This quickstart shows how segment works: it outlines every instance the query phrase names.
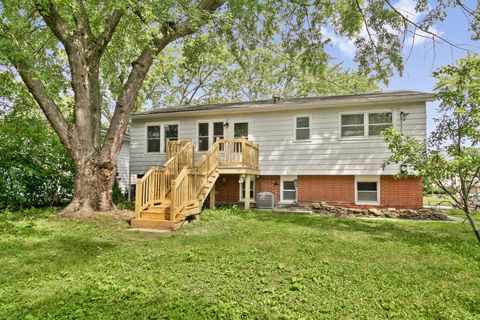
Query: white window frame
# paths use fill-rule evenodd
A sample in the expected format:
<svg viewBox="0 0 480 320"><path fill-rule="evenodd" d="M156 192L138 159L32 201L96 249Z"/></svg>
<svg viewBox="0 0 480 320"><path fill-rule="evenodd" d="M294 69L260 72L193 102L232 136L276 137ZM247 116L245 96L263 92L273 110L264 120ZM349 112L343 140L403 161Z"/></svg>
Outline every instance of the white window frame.
<svg viewBox="0 0 480 320"><path fill-rule="evenodd" d="M352 111L346 112L338 112L338 140L351 140L364 139L379 140L383 140L383 137L381 135L369 136L369 126L368 115L372 113L392 113L392 127L396 129L396 110L390 109L384 109L380 110L376 110L360 111L356 112ZM358 115L363 114L364 123L363 124L364 128L364 132L363 136L350 136L342 137L342 115Z"/></svg>
<svg viewBox="0 0 480 320"><path fill-rule="evenodd" d="M297 202L298 196L297 177L298 176L281 176L280 183L280 203L287 203L289 204ZM285 181L294 181L295 183L295 200L284 200L283 195L284 188L283 183Z"/></svg>
<svg viewBox="0 0 480 320"><path fill-rule="evenodd" d="M296 142L311 142L312 132L312 115L310 114L301 114L299 115L295 115L293 118L293 141ZM309 131L309 135L308 139L302 139L298 140L296 135L297 127L297 119L299 118L309 118L309 128L308 126ZM299 128L302 129L306 129L304 128Z"/></svg>
<svg viewBox="0 0 480 320"><path fill-rule="evenodd" d="M248 123L248 137L245 138L249 139L247 140L254 141L253 130L253 122L251 119L247 119L237 118L236 119L232 119L229 121L229 137L233 138L231 139L235 138L234 133L234 129L235 123Z"/></svg>
<svg viewBox="0 0 480 320"><path fill-rule="evenodd" d="M242 198L242 191L245 184L246 179L244 177L242 183L239 183L239 202L244 202L245 200L243 196ZM251 181L253 181L253 189L251 189L251 192L253 192L253 197L251 197L250 201L251 203L255 203L255 194L256 196L255 190L256 184L255 180L255 176L251 176Z"/></svg>
<svg viewBox="0 0 480 320"><path fill-rule="evenodd" d="M166 150L165 141L165 125L177 125L178 127L178 140L182 139L181 138L180 130L181 130L180 122L178 121L167 121L165 122L153 122L145 123L145 132L144 130L145 137L144 135L145 146L144 153L147 154L163 154L167 153L163 150ZM159 126L160 128L160 151L148 151L148 127L150 127L151 126Z"/></svg>
<svg viewBox="0 0 480 320"><path fill-rule="evenodd" d="M221 122L225 125L227 121L224 119L206 119L204 120L198 120L196 121L195 130L195 150L198 152L205 152L209 149L210 149L214 142L214 127L213 123L220 122ZM208 123L208 149L204 151L200 151L199 148L199 124L201 124L202 123ZM226 138L228 133L224 125L224 137Z"/></svg>
<svg viewBox="0 0 480 320"><path fill-rule="evenodd" d="M380 205L381 201L381 176L355 176L355 187L354 185L355 193L355 204L360 205ZM377 184L377 201L359 201L358 198L358 194L357 183L359 182L376 182Z"/></svg>

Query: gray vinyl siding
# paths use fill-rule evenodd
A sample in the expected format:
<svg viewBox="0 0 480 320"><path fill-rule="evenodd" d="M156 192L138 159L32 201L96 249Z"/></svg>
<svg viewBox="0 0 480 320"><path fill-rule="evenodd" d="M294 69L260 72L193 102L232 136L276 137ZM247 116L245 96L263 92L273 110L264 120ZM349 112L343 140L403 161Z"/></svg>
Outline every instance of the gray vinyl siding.
<svg viewBox="0 0 480 320"><path fill-rule="evenodd" d="M262 175L390 175L398 172L398 166L391 166L382 171L381 165L389 154L387 147L381 138L357 138L347 139L339 137L339 114L347 112L384 111L394 111L394 126L400 130L400 112L409 113L403 124L403 132L410 136L422 140L426 138L426 116L425 103L418 103L370 105L342 107L316 108L297 110L277 111L243 114L230 114L220 111L217 116L201 116L191 117L179 115L153 115L147 119L133 119L131 129L131 151L130 166L132 174L142 174L152 166L160 166L164 160L164 154L146 153L146 125L150 123L179 122L179 138L193 140L197 145L197 134L196 130L197 122L210 120L227 121L230 125L226 133L227 138L233 137L233 123L237 120L244 120L249 121L250 139L259 144L260 150L260 171ZM311 141L294 142L294 118L298 115L306 115L311 116Z"/></svg>
<svg viewBox="0 0 480 320"><path fill-rule="evenodd" d="M117 163L117 181L119 182L119 186L123 194L126 194L128 191L128 187L129 181L128 177L129 173L129 167L130 163L129 159L130 155L130 142L127 140L125 140L119 154L119 157ZM131 181L134 183L134 180Z"/></svg>

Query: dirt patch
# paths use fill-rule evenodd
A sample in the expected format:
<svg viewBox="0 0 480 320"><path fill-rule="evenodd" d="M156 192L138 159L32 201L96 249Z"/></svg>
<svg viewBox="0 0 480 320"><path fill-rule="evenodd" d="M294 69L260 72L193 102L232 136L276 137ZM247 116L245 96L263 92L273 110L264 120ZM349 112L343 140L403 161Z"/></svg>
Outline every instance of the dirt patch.
<svg viewBox="0 0 480 320"><path fill-rule="evenodd" d="M315 203L311 206L314 213L323 214L334 216L364 217L390 218L416 220L439 220L446 221L451 220L447 214L443 211L435 208L409 209L401 209L391 208L383 209L371 208L367 209L353 208L347 208L330 205L324 202L319 203Z"/></svg>

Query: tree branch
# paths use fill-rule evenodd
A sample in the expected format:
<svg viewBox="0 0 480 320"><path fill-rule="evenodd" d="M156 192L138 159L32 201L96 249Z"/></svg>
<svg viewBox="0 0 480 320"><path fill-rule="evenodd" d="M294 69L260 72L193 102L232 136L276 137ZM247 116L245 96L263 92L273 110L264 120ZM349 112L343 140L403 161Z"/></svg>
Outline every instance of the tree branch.
<svg viewBox="0 0 480 320"><path fill-rule="evenodd" d="M391 4L389 0L385 0L386 4L405 21L412 25L413 26L417 29L431 35L432 39L435 43L435 38L436 38L450 45L451 46L464 51L470 52L471 51L467 49L455 44L443 37L428 30L428 29L424 28L407 17L403 14Z"/></svg>
<svg viewBox="0 0 480 320"><path fill-rule="evenodd" d="M69 38L73 35L73 31L69 28L66 22L60 15L51 1L48 0L44 1L35 0L35 6L37 10L43 18L47 25L58 39L66 46Z"/></svg>
<svg viewBox="0 0 480 320"><path fill-rule="evenodd" d="M26 85L29 91L42 109L48 120L61 139L64 145L68 148L70 147L70 140L68 134L69 131L67 122L56 103L49 97L47 90L41 81L33 75L29 66L25 63L14 59L12 62L19 73L23 81Z"/></svg>
<svg viewBox="0 0 480 320"><path fill-rule="evenodd" d="M111 16L109 18L107 22L103 32L98 36L96 49L101 53L106 47L111 40L114 33L124 13L123 10L117 9L115 9Z"/></svg>
<svg viewBox="0 0 480 320"><path fill-rule="evenodd" d="M123 137L129 122L129 117L132 110L142 84L153 62L155 56L159 54L168 44L177 39L193 33L198 30L198 28L206 23L209 16L226 2L223 0L202 0L197 9L205 14L203 22L193 25L192 21L188 18L173 24L173 28L169 28L166 24L159 28L159 32L163 38L153 37L152 41L146 47L132 65L133 66L128 78L117 101L111 124L107 133L102 150L102 158L107 162L120 147L123 142ZM116 137L122 137L117 140Z"/></svg>
<svg viewBox="0 0 480 320"><path fill-rule="evenodd" d="M86 10L84 5L83 0L76 0L77 5L78 3L79 11L74 13L73 17L78 31L81 31L85 33L87 39L91 39L95 38L91 30L90 24Z"/></svg>

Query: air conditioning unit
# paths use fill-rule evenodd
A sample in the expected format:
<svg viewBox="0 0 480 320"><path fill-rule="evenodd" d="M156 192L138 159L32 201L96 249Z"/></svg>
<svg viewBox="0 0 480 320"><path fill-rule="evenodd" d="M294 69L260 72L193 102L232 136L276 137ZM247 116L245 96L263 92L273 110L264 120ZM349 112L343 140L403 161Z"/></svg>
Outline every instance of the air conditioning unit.
<svg viewBox="0 0 480 320"><path fill-rule="evenodd" d="M274 194L270 192L261 192L257 194L256 205L257 208L260 209L273 209L274 205Z"/></svg>

